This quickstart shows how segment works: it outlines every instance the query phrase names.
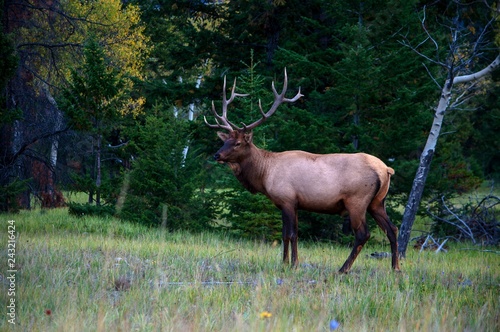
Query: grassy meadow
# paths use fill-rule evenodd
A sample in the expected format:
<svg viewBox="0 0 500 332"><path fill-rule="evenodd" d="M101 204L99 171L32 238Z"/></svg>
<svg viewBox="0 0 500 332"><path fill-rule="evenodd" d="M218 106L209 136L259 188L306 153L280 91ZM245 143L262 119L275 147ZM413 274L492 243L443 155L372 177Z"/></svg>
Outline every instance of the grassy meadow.
<svg viewBox="0 0 500 332"><path fill-rule="evenodd" d="M24 211L15 215L1 215L0 259L1 263L0 303L6 318L9 295L7 235L8 220L13 220L16 228L15 276L16 325L10 324L7 319L0 319L0 330L25 331L329 331L332 320L340 323L337 331L500 331L500 256L497 248L486 248L463 244L451 244L447 253L420 252L409 248L406 260L402 261L402 273L393 273L388 258L379 260L368 257L371 252L390 250L368 242L348 275L336 274L351 249L324 243L299 243L300 268L291 269L281 265L281 244L239 240L218 234L169 233L124 223L115 219L79 218L69 216L66 209Z"/></svg>

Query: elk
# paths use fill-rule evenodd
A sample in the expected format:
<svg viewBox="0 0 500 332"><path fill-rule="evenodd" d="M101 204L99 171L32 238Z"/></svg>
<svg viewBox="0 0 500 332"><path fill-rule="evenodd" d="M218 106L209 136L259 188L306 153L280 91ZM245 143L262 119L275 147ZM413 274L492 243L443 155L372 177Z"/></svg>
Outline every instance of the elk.
<svg viewBox="0 0 500 332"><path fill-rule="evenodd" d="M391 222L385 210L385 200L394 170L386 165L378 158L364 153L345 154L341 153L329 154L314 154L302 151L272 152L257 148L252 141L252 130L272 115L281 103L293 103L303 96L300 91L292 98L286 98L288 78L285 70L282 93L278 94L273 83L274 102L268 111L264 112L259 99L259 106L262 117L249 125L237 126L228 120L227 115L228 105L237 97L244 97L248 95L236 93L236 78L233 85L230 98L226 99L226 78L224 77L222 104L222 115L218 114L212 101L212 109L216 124L211 124L204 118L206 124L212 128L227 130L229 132L216 132L224 144L214 155L216 162L228 164L236 177L247 190L254 194L261 193L267 196L282 213L283 263L289 263L289 248L291 244L291 263L295 268L298 263L298 210L305 210L319 213L348 215L349 224L355 236L354 247L339 272L347 273L370 236L366 220L366 212L370 213L389 240L392 254L392 268L396 271L400 271L397 238L398 229Z"/></svg>

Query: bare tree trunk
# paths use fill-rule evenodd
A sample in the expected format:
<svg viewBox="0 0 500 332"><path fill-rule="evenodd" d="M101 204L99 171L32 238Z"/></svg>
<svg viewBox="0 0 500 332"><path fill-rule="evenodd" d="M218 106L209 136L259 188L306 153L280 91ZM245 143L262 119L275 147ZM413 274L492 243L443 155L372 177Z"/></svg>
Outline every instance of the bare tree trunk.
<svg viewBox="0 0 500 332"><path fill-rule="evenodd" d="M97 141L96 162L97 173L96 178L96 205L100 205L100 199L101 189L100 191L101 183L101 152L102 146L101 148L102 142L102 134L99 133L97 136Z"/></svg>
<svg viewBox="0 0 500 332"><path fill-rule="evenodd" d="M433 123L425 146L420 158L420 162L413 183L412 187L404 213L399 235L398 244L401 256L405 257L407 247L411 231L424 189L426 180L430 169L430 165L433 157L447 107L448 107L451 95L452 84L451 80L447 80L441 92L441 97L436 110Z"/></svg>
<svg viewBox="0 0 500 332"><path fill-rule="evenodd" d="M356 132L360 124L360 115L359 106L357 105L356 107L357 109L353 116L353 123L356 129ZM352 136L352 140L353 146L355 150L358 150L359 146L359 137L357 133L353 135Z"/></svg>
<svg viewBox="0 0 500 332"><path fill-rule="evenodd" d="M48 194L50 199L51 207L55 207L62 203L57 201L61 198L56 197L59 195L62 199L62 193L58 192L55 187L56 177L56 171L58 155L59 141L59 137L60 136L56 135L51 138L51 147L49 161L50 166L49 169L49 177L46 190ZM54 131L57 132L61 130L63 126L63 116L62 112L58 109L57 104L55 100L49 90L47 85L44 85L44 91L48 101L53 105L53 110L55 119L54 124Z"/></svg>
<svg viewBox="0 0 500 332"><path fill-rule="evenodd" d="M424 149L421 156L419 166L414 179L412 187L404 213L398 240L398 244L401 256L405 257L411 231L420 202L429 170L441 129L445 113L448 107L451 97L451 92L454 84L464 83L479 79L496 69L500 64L500 53L491 64L482 70L469 75L457 76L454 78L450 77L446 82L442 90L441 95L435 114L433 123ZM450 71L454 70L450 67Z"/></svg>
<svg viewBox="0 0 500 332"><path fill-rule="evenodd" d="M96 165L94 147L94 137L92 136L91 156L92 160L92 167L89 168L89 175L91 179L95 179ZM88 199L88 204L93 204L94 202L94 188L90 185ZM85 165L85 161L83 160L81 165ZM87 171L84 171L83 174L86 175Z"/></svg>

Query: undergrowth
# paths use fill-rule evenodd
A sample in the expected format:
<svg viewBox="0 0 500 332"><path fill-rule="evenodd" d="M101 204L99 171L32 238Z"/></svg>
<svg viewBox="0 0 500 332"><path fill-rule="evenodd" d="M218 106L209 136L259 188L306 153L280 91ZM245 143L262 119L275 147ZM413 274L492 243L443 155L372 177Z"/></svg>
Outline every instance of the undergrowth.
<svg viewBox="0 0 500 332"><path fill-rule="evenodd" d="M390 259L370 259L370 252L389 250L378 244L367 244L347 276L336 273L351 249L324 243L299 242L299 268L292 269L281 264L281 249L279 243L233 239L223 234L172 232L125 223L113 218L77 217L69 216L65 208L41 212L34 211L2 216L2 225L14 219L16 228L16 326L11 326L7 320L0 320L0 330L11 329L21 331L112 331L116 330L165 331L328 331L332 321L340 323L339 331L497 331L500 327L500 258L497 248L476 247L468 244L449 244L448 253L410 250L402 262L402 273L394 273L390 267ZM9 300L4 267L0 299L3 304ZM3 262L7 260L7 239L2 237L0 251Z"/></svg>

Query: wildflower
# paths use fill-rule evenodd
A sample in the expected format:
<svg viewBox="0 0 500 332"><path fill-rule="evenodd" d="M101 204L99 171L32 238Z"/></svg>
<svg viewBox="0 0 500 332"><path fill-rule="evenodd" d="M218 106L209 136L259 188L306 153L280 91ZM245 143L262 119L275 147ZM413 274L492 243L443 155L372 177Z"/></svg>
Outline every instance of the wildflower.
<svg viewBox="0 0 500 332"><path fill-rule="evenodd" d="M52 309L47 309L46 308L45 313L47 316L51 316L52 311L50 310Z"/></svg>
<svg viewBox="0 0 500 332"><path fill-rule="evenodd" d="M269 318L273 315L271 313L267 311L263 311L260 315L260 318L265 319L265 318Z"/></svg>
<svg viewBox="0 0 500 332"><path fill-rule="evenodd" d="M332 330L332 331L337 329L340 325L340 323L334 319L330 321L330 330Z"/></svg>

